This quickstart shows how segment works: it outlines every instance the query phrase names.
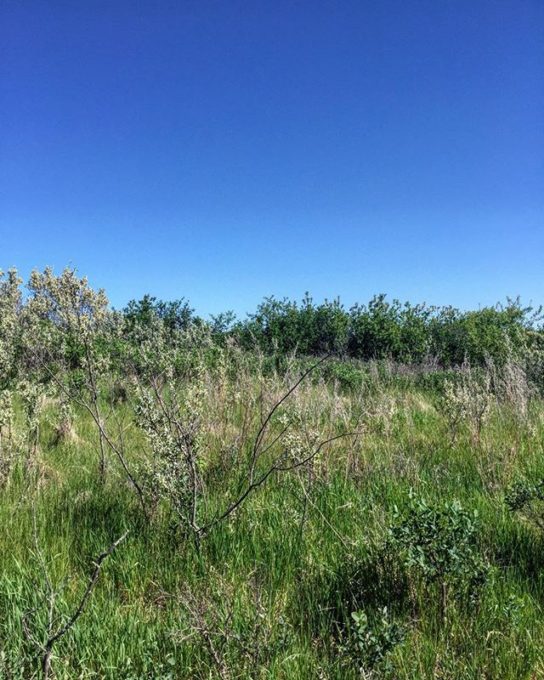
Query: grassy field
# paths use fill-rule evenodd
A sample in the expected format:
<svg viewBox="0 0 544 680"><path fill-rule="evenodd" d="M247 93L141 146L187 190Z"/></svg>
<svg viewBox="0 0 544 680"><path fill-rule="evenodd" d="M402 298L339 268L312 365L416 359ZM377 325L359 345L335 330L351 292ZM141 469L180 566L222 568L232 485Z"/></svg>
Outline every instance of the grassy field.
<svg viewBox="0 0 544 680"><path fill-rule="evenodd" d="M41 395L36 402L37 439L33 441L24 400L16 394L11 436L3 434L4 475L0 497L0 678L41 678L45 642L77 610L97 556L128 530L127 537L107 559L80 616L52 648L50 677L59 678L444 678L544 678L543 530L506 506L505 497L512 484L521 479L537 481L544 477L544 403L517 374L504 377L500 393L468 371L447 379L440 373L421 376L365 367L360 385L343 386L331 372L313 372L274 410L301 373L296 367L276 372L249 365L208 368L179 386L182 416L195 422L199 470L197 515L199 527L210 526L198 536L180 521L180 495L157 482L154 495L145 487L148 511L144 513L114 451L105 443L106 473L99 470L99 432L87 408L74 402L67 427L61 399ZM106 431L120 443L134 477L145 480L156 445L141 422L130 386L113 402L109 388L102 391L101 404ZM256 479L280 459L284 462L246 495L235 510L216 521L247 488L255 438L271 410L255 466ZM441 571L433 561L437 555L446 562Z"/></svg>

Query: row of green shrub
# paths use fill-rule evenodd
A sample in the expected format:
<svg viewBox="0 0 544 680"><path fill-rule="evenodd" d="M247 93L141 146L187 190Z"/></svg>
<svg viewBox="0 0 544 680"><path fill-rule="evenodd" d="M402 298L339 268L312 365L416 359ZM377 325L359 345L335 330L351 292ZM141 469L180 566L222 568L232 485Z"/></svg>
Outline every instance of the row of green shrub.
<svg viewBox="0 0 544 680"><path fill-rule="evenodd" d="M441 367L455 366L467 361L474 365L481 365L490 359L500 366L511 356L544 345L544 335L539 327L542 317L539 310L523 306L518 299L509 299L506 304L472 311L463 311L450 307L435 307L424 304L415 305L387 300L385 295L377 295L367 304L357 304L347 310L338 299L317 304L307 294L301 302L268 297L245 320L237 320L230 312L212 318L212 329L219 339L232 335L248 349L257 346L266 353L312 355L333 352L364 361L389 359L408 364L436 361ZM142 300L130 302L123 313L130 322L145 321L156 313L172 330L183 328L194 322L203 323L184 300L166 303L146 295Z"/></svg>

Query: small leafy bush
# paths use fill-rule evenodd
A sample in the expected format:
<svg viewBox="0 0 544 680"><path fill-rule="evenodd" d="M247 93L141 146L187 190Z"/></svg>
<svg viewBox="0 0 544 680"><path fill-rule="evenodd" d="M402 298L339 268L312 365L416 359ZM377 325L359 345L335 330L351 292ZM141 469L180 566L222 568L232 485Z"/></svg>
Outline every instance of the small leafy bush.
<svg viewBox="0 0 544 680"><path fill-rule="evenodd" d="M365 381L365 373L361 368L346 361L336 361L327 363L324 367L323 375L326 380L337 381L342 389L348 391L361 389Z"/></svg>
<svg viewBox="0 0 544 680"><path fill-rule="evenodd" d="M351 613L352 622L349 628L345 641L341 646L341 651L346 661L357 666L359 671L363 674L379 669L386 670L389 665L389 654L396 646L402 642L405 636L405 629L392 618L386 606L381 609L370 613L363 609Z"/></svg>
<svg viewBox="0 0 544 680"><path fill-rule="evenodd" d="M440 589L439 601L441 614L445 617L449 591L453 591L457 597L466 596L473 601L488 575L489 566L479 552L477 543L478 527L477 513L465 510L458 501L448 502L438 505L430 505L422 498L411 495L407 513L401 514L396 508L394 521L389 531L389 544L397 553L405 567L416 572L427 586L439 585Z"/></svg>
<svg viewBox="0 0 544 680"><path fill-rule="evenodd" d="M511 512L516 512L522 515L526 519L544 531L544 480L534 483L523 480L513 484L507 492L505 500L507 505Z"/></svg>

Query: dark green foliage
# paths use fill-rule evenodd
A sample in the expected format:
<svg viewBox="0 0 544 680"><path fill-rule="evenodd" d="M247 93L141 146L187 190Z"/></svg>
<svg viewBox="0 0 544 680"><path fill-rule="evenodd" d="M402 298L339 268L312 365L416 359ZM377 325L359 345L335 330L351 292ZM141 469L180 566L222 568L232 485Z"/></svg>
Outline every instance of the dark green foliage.
<svg viewBox="0 0 544 680"><path fill-rule="evenodd" d="M516 483L511 486L507 492L505 500L510 511L519 513L538 527L544 531L544 479L534 484L524 480Z"/></svg>
<svg viewBox="0 0 544 680"><path fill-rule="evenodd" d="M191 324L199 321L189 303L183 298L172 301L157 300L157 298L146 294L140 301L131 300L123 311L124 316L130 329L139 324L150 324L154 318L159 318L170 331L181 330L187 329Z"/></svg>
<svg viewBox="0 0 544 680"><path fill-rule="evenodd" d="M296 301L280 300L273 297L267 298L258 307L256 313L249 316L247 320L236 327L236 332L241 341L248 347L253 347L255 342L265 351L276 351L282 354L296 352L303 354L317 354L330 351L341 352L345 349L348 336L349 318L339 300L326 301L320 305L314 305L312 298L307 293L299 305Z"/></svg>
<svg viewBox="0 0 544 680"><path fill-rule="evenodd" d="M456 501L430 506L424 499L412 495L406 512L402 513L396 508L394 521L389 531L389 544L399 555L405 566L410 570L415 570L427 584L439 583L443 588L443 598L445 598L445 588L452 586L457 595L466 594L473 597L488 575L488 565L479 552L477 541L477 513L467 511ZM442 608L446 605L443 600Z"/></svg>
<svg viewBox="0 0 544 680"><path fill-rule="evenodd" d="M483 365L491 359L499 367L512 357L521 356L528 344L539 345L542 332L535 330L535 326L541 319L539 312L522 306L519 300L509 300L505 306L488 307L475 311L463 312L452 307L435 307L424 304L413 305L395 300L389 302L383 294L374 296L367 305L356 304L348 312L338 300L327 301L317 306L307 293L301 303L284 299L268 298L258 307L257 312L233 327L232 331L247 348L257 345L267 353L297 353L303 355L335 352L366 361L388 359L407 364L419 364L433 358L443 367L455 366L467 361L473 365Z"/></svg>
<svg viewBox="0 0 544 680"><path fill-rule="evenodd" d="M342 388L346 390L353 390L361 388L368 376L363 367L354 363L350 363L346 361L329 361L322 366L321 375L327 380L337 381Z"/></svg>
<svg viewBox="0 0 544 680"><path fill-rule="evenodd" d="M397 300L388 303L384 294L374 296L367 306L356 304L350 311L350 325L349 352L352 356L366 360L390 358L403 362L422 361L431 351L428 323L434 309L421 305L412 306L408 302L403 305Z"/></svg>
<svg viewBox="0 0 544 680"><path fill-rule="evenodd" d="M208 325L215 343L223 346L227 338L234 337L247 349L259 348L266 353L284 358L290 354L305 356L329 353L364 361L375 360L390 360L402 364L453 367L466 362L479 367L490 361L499 368L509 359L527 358L528 372L534 383L544 382L542 330L537 327L541 317L538 310L522 306L519 300L508 300L505 306L486 307L480 310L463 312L452 307L435 307L424 304L413 305L396 300L388 301L384 294L376 295L366 304L357 304L347 311L338 299L317 304L307 293L300 303L286 299L267 298L245 320L237 321L232 311L213 316L207 324L196 314L185 299L166 302L146 294L140 301L131 300L123 311L124 327L122 337L130 344L139 344L146 335L146 330L159 321L169 335L196 326ZM77 337L67 339L66 354L73 368L80 364L83 351ZM100 350L118 356L128 351L119 338L116 344L110 336ZM355 386L360 380L353 372L349 377L344 369L340 369L338 379L349 387Z"/></svg>
<svg viewBox="0 0 544 680"><path fill-rule="evenodd" d="M386 669L389 654L397 645L403 641L405 634L404 628L391 617L387 607L383 608L370 614L363 610L356 611L351 614L352 621L344 643L340 648L341 653L362 673L379 668Z"/></svg>
<svg viewBox="0 0 544 680"><path fill-rule="evenodd" d="M210 315L210 321L211 331L214 338L218 343L223 344L226 338L228 337L232 330L236 321L236 315L231 310L226 312L222 312L217 315Z"/></svg>

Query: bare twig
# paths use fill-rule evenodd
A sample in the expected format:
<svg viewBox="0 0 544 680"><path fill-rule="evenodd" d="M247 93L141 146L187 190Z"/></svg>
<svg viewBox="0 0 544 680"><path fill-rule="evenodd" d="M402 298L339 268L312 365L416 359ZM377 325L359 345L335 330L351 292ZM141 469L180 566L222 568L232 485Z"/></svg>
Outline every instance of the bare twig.
<svg viewBox="0 0 544 680"><path fill-rule="evenodd" d="M237 510L247 497L265 483L268 478L275 472L285 472L294 470L307 464L320 453L324 446L338 439L360 434L356 432L347 432L329 438L320 443L308 456L289 465L281 465L280 462L284 456L283 452L258 479L248 484L248 485L241 495L230 504L223 513L218 516L209 523L200 529L202 534L206 533Z"/></svg>
<svg viewBox="0 0 544 680"><path fill-rule="evenodd" d="M260 452L260 448L268 426L274 414L277 410L299 386L305 379L310 374L331 357L331 354L327 354L307 369L291 387L272 407L263 421L255 439L252 451L249 479L252 484L256 465Z"/></svg>
<svg viewBox="0 0 544 680"><path fill-rule="evenodd" d="M128 530L125 533L112 543L109 548L99 555L93 562L93 569L88 583L78 605L70 617L55 633L51 634L51 630L48 631L48 638L43 648L42 665L42 669L44 680L48 680L51 669L51 656L53 652L53 646L71 629L82 614L89 599L96 585L104 560L111 555L118 546L124 541L128 534ZM54 609L54 597L50 601L50 611ZM49 616L49 622L52 623L52 616Z"/></svg>
<svg viewBox="0 0 544 680"><path fill-rule="evenodd" d="M93 561L93 568L88 583L76 608L68 619L54 633L53 629L56 619L55 613L58 590L55 590L49 576L41 550L37 547L37 555L43 570L46 587L46 594L48 609L46 640L43 644L38 642L31 632L28 623L29 616L36 611L35 609L25 613L22 619L23 631L28 640L38 647L42 655L41 666L44 680L48 680L50 676L53 647L76 623L82 614L97 583L103 563L127 537L128 530L115 541ZM37 543L37 533L35 528L35 539Z"/></svg>

